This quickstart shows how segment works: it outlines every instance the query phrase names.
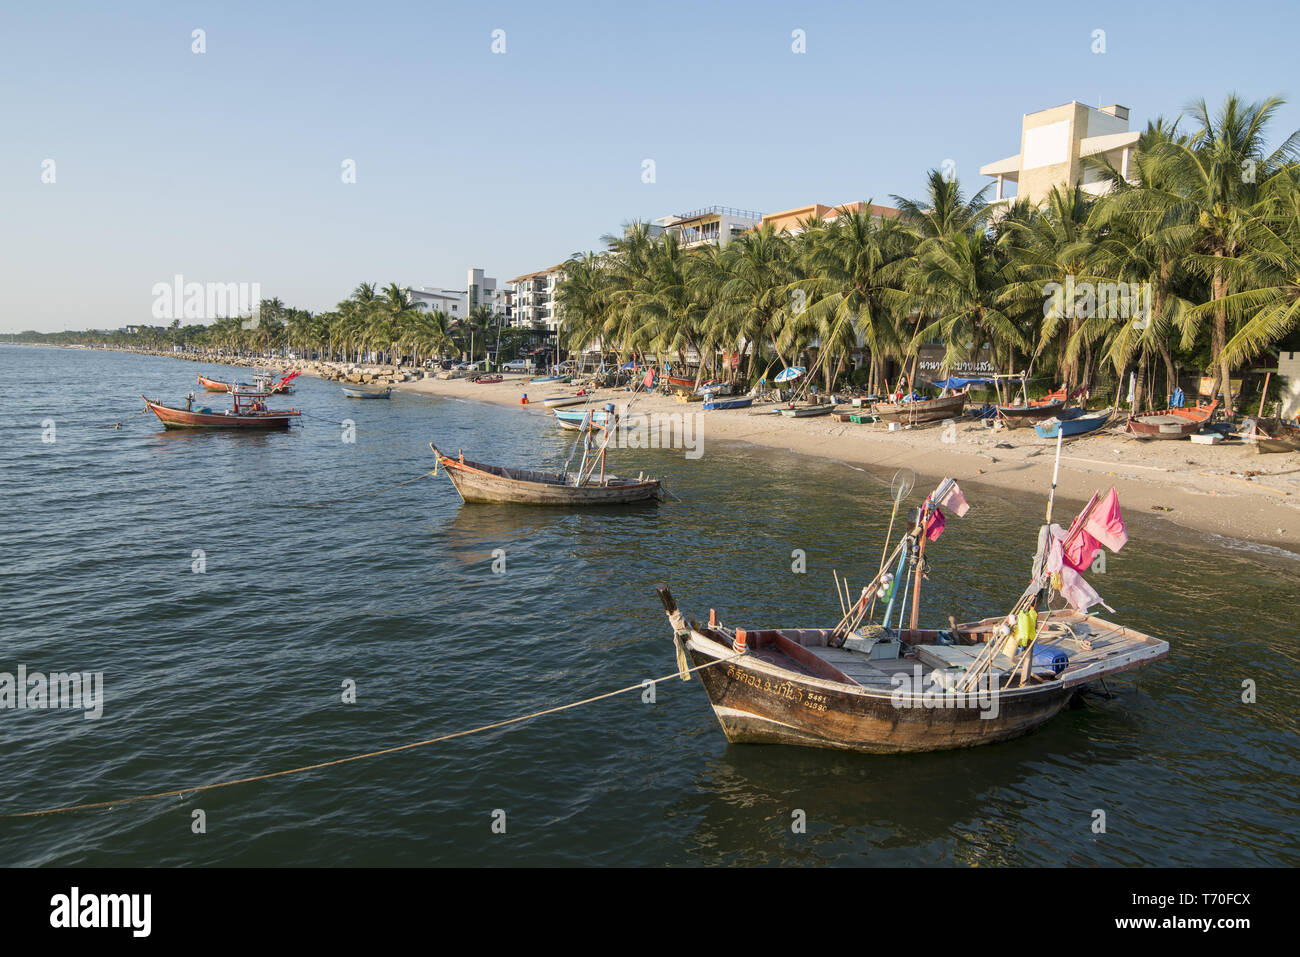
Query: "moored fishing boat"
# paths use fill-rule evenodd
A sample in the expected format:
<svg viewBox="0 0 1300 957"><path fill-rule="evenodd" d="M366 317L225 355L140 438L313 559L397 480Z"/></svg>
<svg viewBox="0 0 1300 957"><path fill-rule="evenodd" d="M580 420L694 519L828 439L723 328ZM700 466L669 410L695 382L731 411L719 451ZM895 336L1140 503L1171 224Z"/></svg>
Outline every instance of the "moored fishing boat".
<svg viewBox="0 0 1300 957"><path fill-rule="evenodd" d="M1065 438L1074 438L1096 432L1107 426L1111 422L1115 409L1111 408L1090 413L1082 407L1062 410L1055 416L1037 423L1034 427L1038 435L1044 438L1056 438L1060 435Z"/></svg>
<svg viewBox="0 0 1300 957"><path fill-rule="evenodd" d="M381 391L365 390L347 387L341 387L341 392L345 397L357 399L389 399L392 391L390 386Z"/></svg>
<svg viewBox="0 0 1300 957"><path fill-rule="evenodd" d="M464 503L475 503L571 506L595 506L657 501L662 493L660 480L646 478L626 479L604 474L597 476L580 468L577 474L559 473L539 470L494 466L465 459L463 453L455 458L445 455L431 442L439 467L446 473ZM603 474L603 449L599 457Z"/></svg>
<svg viewBox="0 0 1300 957"><path fill-rule="evenodd" d="M141 396L149 410L156 415L167 429L274 429L287 428L292 421L302 414L297 410L267 410L265 404L265 393L236 391L231 393L233 405L231 410L217 411L201 407L197 409L192 408L192 398L187 409L170 407Z"/></svg>
<svg viewBox="0 0 1300 957"><path fill-rule="evenodd" d="M219 380L210 379L200 374L197 377L197 383L207 391L212 392L229 392L232 384Z"/></svg>
<svg viewBox="0 0 1300 957"><path fill-rule="evenodd" d="M672 628L680 678L698 677L729 743L785 744L870 753L920 752L964 748L1011 739L1032 731L1060 712L1094 681L1152 662L1168 653L1169 643L1089 614L1087 608L1099 600L1094 593L1080 598L1075 567L1091 562L1097 543L1086 554L1076 549L1100 522L1112 531L1103 535L1105 546L1117 551L1128 538L1113 531L1119 508L1113 488L1108 497L1094 496L1067 532L1051 524L1051 500L1029 584L1008 615L987 617L941 629L918 628L918 602L925 568L924 544L943 528L941 504L962 515L967 503L950 478L929 495L891 556L898 560L893 573L890 558L856 599L835 584L843 616L835 626L755 628L724 625L711 609L707 625L685 617L667 587L657 589ZM895 624L893 614L909 556L911 565ZM1067 553L1068 579L1051 570ZM884 607L881 622L868 624L878 600ZM903 625L909 594L912 600L910 625ZM1068 604L1057 591L1061 586L1071 593Z"/></svg>
<svg viewBox="0 0 1300 957"><path fill-rule="evenodd" d="M1130 416L1126 427L1127 431L1141 438L1168 440L1182 439L1198 432L1210 419L1218 404L1216 400L1207 405L1184 408L1171 408L1151 413Z"/></svg>
<svg viewBox="0 0 1300 957"><path fill-rule="evenodd" d="M968 392L963 390L948 396L932 399L922 399L893 403L882 403L875 405L872 411L878 416L880 421L913 425L959 417L968 398Z"/></svg>
<svg viewBox="0 0 1300 957"><path fill-rule="evenodd" d="M584 405L591 401L591 395L583 393L572 395L565 395L545 397L540 400L541 404L548 408L559 408L577 405Z"/></svg>

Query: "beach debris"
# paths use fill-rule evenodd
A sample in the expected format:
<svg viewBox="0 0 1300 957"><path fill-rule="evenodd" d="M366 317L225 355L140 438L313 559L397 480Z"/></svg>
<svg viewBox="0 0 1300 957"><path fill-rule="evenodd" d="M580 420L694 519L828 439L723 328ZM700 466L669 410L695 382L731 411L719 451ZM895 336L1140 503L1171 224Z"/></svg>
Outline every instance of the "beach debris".
<svg viewBox="0 0 1300 957"><path fill-rule="evenodd" d="M1171 512L1175 509L1172 507L1161 505L1154 505L1150 507L1154 510L1167 512Z"/></svg>

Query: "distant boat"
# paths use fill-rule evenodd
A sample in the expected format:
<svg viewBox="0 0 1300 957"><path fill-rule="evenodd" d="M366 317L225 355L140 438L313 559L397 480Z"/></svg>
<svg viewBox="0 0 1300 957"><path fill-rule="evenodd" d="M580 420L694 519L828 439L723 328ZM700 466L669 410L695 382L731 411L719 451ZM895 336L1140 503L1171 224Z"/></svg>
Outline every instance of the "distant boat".
<svg viewBox="0 0 1300 957"><path fill-rule="evenodd" d="M218 380L212 380L200 374L196 376L198 384L206 390L210 392L229 392L231 387L230 383L225 382Z"/></svg>
<svg viewBox="0 0 1300 957"><path fill-rule="evenodd" d="M586 405L591 399L591 395L562 395L558 396L546 397L540 400L542 405L548 408L557 408L575 405Z"/></svg>
<svg viewBox="0 0 1300 957"><path fill-rule="evenodd" d="M787 417L810 417L826 415L834 411L835 406L829 403L815 404L791 407L786 407L779 409L781 415Z"/></svg>
<svg viewBox="0 0 1300 957"><path fill-rule="evenodd" d="M203 408L197 410L170 407L153 401L142 395L147 408L155 414L167 429L276 429L287 428L292 421L302 414L296 410L271 411L264 408L264 393L248 393L236 391L232 393L233 409L219 412Z"/></svg>
<svg viewBox="0 0 1300 957"><path fill-rule="evenodd" d="M662 496L660 480L639 477L635 479L590 475L584 483L578 485L578 476L537 470L495 466L444 455L430 442L438 462L465 503L477 503L568 506L594 506L656 501Z"/></svg>
<svg viewBox="0 0 1300 957"><path fill-rule="evenodd" d="M950 418L959 417L968 398L968 391L961 391L949 396L932 399L917 399L905 402L877 404L873 410L882 422L896 422L913 425Z"/></svg>
<svg viewBox="0 0 1300 957"><path fill-rule="evenodd" d="M1036 433L1044 438L1056 438L1059 432L1063 438L1071 438L1095 432L1106 426L1111 420L1114 414L1114 408L1089 413L1084 408L1064 409L1055 417L1044 420L1034 426Z"/></svg>
<svg viewBox="0 0 1300 957"><path fill-rule="evenodd" d="M1127 431L1142 438L1172 440L1184 438L1196 433L1208 422L1218 404L1216 400L1208 405L1189 408L1171 408L1152 413L1130 416L1126 427Z"/></svg>
<svg viewBox="0 0 1300 957"><path fill-rule="evenodd" d="M754 396L750 395L743 396L720 396L714 397L704 396L703 409L707 411L712 410L720 410L748 408L754 403Z"/></svg>
<svg viewBox="0 0 1300 957"><path fill-rule="evenodd" d="M496 384L504 381L504 377L498 373L493 375L481 375L472 379L473 382L479 384Z"/></svg>
<svg viewBox="0 0 1300 957"><path fill-rule="evenodd" d="M572 377L565 375L552 375L554 376L536 377L530 378L527 384L531 385L536 384L542 384L556 382L567 382Z"/></svg>
<svg viewBox="0 0 1300 957"><path fill-rule="evenodd" d="M386 399L390 398L392 389L388 388L380 392L342 387L341 390L345 397L359 399Z"/></svg>

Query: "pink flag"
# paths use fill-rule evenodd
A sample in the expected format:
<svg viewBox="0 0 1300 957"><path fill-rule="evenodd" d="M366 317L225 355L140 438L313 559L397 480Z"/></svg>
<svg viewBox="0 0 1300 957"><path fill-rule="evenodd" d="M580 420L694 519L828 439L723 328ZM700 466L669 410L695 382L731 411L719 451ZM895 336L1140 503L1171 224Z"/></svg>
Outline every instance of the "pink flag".
<svg viewBox="0 0 1300 957"><path fill-rule="evenodd" d="M1125 525L1121 514L1116 490L1113 486L1109 493L1094 508L1084 526L1084 531L1102 545L1117 553L1126 543L1128 538Z"/></svg>
<svg viewBox="0 0 1300 957"><path fill-rule="evenodd" d="M936 541L940 536L944 530L946 522L942 510L936 507L926 524L925 529L927 537L930 541Z"/></svg>
<svg viewBox="0 0 1300 957"><path fill-rule="evenodd" d="M951 487L938 504L951 510L958 517L964 517L970 508L958 485L954 482Z"/></svg>
<svg viewBox="0 0 1300 957"><path fill-rule="evenodd" d="M649 389L653 387L654 377L654 373L653 369L647 370L647 371L643 381L644 388Z"/></svg>

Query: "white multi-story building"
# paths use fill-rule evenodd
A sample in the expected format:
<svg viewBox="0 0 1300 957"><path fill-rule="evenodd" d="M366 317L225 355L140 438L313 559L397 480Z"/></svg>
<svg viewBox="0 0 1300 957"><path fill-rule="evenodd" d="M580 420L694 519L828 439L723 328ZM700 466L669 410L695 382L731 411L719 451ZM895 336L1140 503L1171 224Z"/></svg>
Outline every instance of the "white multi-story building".
<svg viewBox="0 0 1300 957"><path fill-rule="evenodd" d="M483 269L472 268L467 271L467 309L470 314L479 306L484 305L488 306L502 323L512 324L514 317L514 291L509 288L509 284L499 286L497 279L486 276Z"/></svg>
<svg viewBox="0 0 1300 957"><path fill-rule="evenodd" d="M683 246L688 247L709 243L721 246L759 224L763 218L760 212L720 206L711 206L688 213L665 217L653 221L652 226L667 232L677 233Z"/></svg>
<svg viewBox="0 0 1300 957"><path fill-rule="evenodd" d="M1089 160L1105 160L1126 179L1130 179L1129 163L1140 134L1129 130L1129 109L1117 104L1095 108L1074 102L1023 115L1021 149L1017 155L980 167L981 174L994 178L996 185L994 204L1021 199L1042 206L1053 188L1078 186L1096 196L1109 190L1109 183Z"/></svg>
<svg viewBox="0 0 1300 957"><path fill-rule="evenodd" d="M564 269L561 264L547 269L523 275L509 281L514 293L514 315L512 325L519 327L552 333L556 331L559 319L556 301L556 287L563 277Z"/></svg>
<svg viewBox="0 0 1300 957"><path fill-rule="evenodd" d="M467 293L463 290L452 290L429 286L421 286L420 289L410 289L411 299L417 307L432 312L441 311L453 319L461 320L467 316Z"/></svg>

